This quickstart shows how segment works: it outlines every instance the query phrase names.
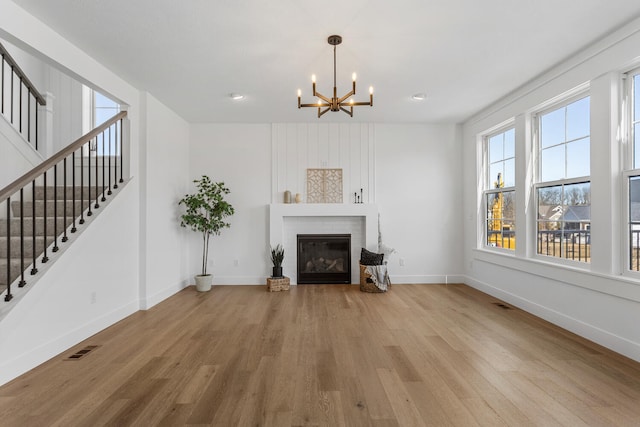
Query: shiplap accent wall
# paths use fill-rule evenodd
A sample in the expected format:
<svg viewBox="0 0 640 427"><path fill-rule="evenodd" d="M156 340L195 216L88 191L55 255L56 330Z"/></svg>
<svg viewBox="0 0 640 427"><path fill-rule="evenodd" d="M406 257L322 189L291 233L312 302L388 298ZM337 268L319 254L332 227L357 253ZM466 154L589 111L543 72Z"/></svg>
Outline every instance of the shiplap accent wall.
<svg viewBox="0 0 640 427"><path fill-rule="evenodd" d="M272 203L283 203L285 190L291 191L293 198L297 192L301 194L303 203L307 202L306 185L306 172L308 168L343 168L343 203L354 203L354 192L360 193L363 188L363 203L375 203L375 170L374 125L367 123L346 124L328 123L273 123L272 130Z"/></svg>

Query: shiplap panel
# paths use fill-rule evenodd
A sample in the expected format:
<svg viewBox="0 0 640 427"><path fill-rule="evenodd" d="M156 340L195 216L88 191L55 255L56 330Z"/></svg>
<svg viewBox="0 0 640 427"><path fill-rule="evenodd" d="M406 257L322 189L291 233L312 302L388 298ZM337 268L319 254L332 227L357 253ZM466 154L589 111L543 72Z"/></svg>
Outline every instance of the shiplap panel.
<svg viewBox="0 0 640 427"><path fill-rule="evenodd" d="M307 125L308 129L308 140L307 161L305 169L308 168L318 168L320 164L319 149L319 126L316 124Z"/></svg>
<svg viewBox="0 0 640 427"><path fill-rule="evenodd" d="M298 163L298 128L296 124L288 124L286 135L287 141L286 145L287 149L286 162L286 181L284 190L288 190L295 194L295 190L297 179Z"/></svg>
<svg viewBox="0 0 640 427"><path fill-rule="evenodd" d="M365 203L373 203L375 191L374 163L373 124L339 124L331 123L285 124L272 124L272 180L272 202L279 203L283 202L284 191L290 190L293 198L299 192L306 203L306 169L311 168L341 168L343 172L343 203L354 203L353 194L363 189Z"/></svg>
<svg viewBox="0 0 640 427"><path fill-rule="evenodd" d="M309 141L309 127L304 124L297 124L298 134L298 158L296 166L297 173L295 185L292 189L292 197L295 197L295 193L300 193L304 201L306 201L306 168L304 169L299 166L305 165L308 157Z"/></svg>
<svg viewBox="0 0 640 427"><path fill-rule="evenodd" d="M363 166L361 159L362 157L362 150L360 142L362 137L362 126L353 126L350 135L350 139L349 143L351 164L349 173L350 179L349 195L348 202L350 203L354 203L354 193L359 192L359 188L363 188L361 177L361 173Z"/></svg>
<svg viewBox="0 0 640 427"><path fill-rule="evenodd" d="M349 194L352 188L351 181L351 175L348 171L353 167L350 156L350 137L352 126L346 123L339 126L339 155L340 163L338 167L343 168L343 203L349 203L350 201Z"/></svg>
<svg viewBox="0 0 640 427"><path fill-rule="evenodd" d="M367 127L367 134L368 146L367 150L368 154L368 171L367 178L366 182L368 183L367 188L367 194L365 198L367 203L376 203L375 192L375 180L376 176L375 163L375 138L374 127L371 123Z"/></svg>
<svg viewBox="0 0 640 427"><path fill-rule="evenodd" d="M369 202L369 196L371 192L367 184L369 183L369 172L371 166L369 162L369 143L368 139L369 133L367 128L362 127L364 131L360 139L361 156L360 159L362 167L360 171L360 181L363 191L363 202Z"/></svg>
<svg viewBox="0 0 640 427"><path fill-rule="evenodd" d="M340 128L340 124L330 124L328 147L328 158L329 162L327 166L329 168L340 168L340 153L339 148Z"/></svg>
<svg viewBox="0 0 640 427"><path fill-rule="evenodd" d="M276 202L283 202L283 193L286 189L286 177L287 167L286 163L287 155L287 130L286 125L280 125L278 134L277 151L276 155L278 160L278 180Z"/></svg>
<svg viewBox="0 0 640 427"><path fill-rule="evenodd" d="M328 168L329 166L328 162L329 158L329 152L328 154L329 146L329 127L324 124L318 126L318 158L319 162L317 167L322 168Z"/></svg>

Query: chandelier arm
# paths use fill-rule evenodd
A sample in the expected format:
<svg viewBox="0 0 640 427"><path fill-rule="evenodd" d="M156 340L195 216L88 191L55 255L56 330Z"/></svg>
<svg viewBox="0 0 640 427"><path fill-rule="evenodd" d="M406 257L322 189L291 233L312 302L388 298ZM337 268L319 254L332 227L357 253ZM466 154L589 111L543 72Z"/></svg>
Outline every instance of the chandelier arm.
<svg viewBox="0 0 640 427"><path fill-rule="evenodd" d="M353 117L353 109L348 110L345 108L341 106L340 109L342 111L346 113L350 116Z"/></svg>
<svg viewBox="0 0 640 427"><path fill-rule="evenodd" d="M315 107L313 108L320 107L329 107L330 105L331 104L323 103L315 103L311 104L300 104L300 107Z"/></svg>
<svg viewBox="0 0 640 427"><path fill-rule="evenodd" d="M329 107L322 111L320 111L320 107L318 107L318 118L319 118L323 115L329 111L330 111L330 107Z"/></svg>
<svg viewBox="0 0 640 427"><path fill-rule="evenodd" d="M316 92L315 96L330 104L332 101L332 99L325 96L318 92Z"/></svg>
<svg viewBox="0 0 640 427"><path fill-rule="evenodd" d="M346 100L352 96L356 94L355 93L354 91L351 91L342 97L338 99L338 104L341 104Z"/></svg>
<svg viewBox="0 0 640 427"><path fill-rule="evenodd" d="M354 103L349 102L345 102L345 103L339 105L344 106L370 106L373 105L369 102L352 102Z"/></svg>

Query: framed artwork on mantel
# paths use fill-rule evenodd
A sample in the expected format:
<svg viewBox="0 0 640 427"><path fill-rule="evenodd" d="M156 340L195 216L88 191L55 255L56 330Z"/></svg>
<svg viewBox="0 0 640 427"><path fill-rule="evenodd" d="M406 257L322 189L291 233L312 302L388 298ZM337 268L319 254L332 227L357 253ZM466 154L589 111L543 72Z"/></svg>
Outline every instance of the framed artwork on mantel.
<svg viewBox="0 0 640 427"><path fill-rule="evenodd" d="M307 203L343 203L343 173L342 169L307 169Z"/></svg>

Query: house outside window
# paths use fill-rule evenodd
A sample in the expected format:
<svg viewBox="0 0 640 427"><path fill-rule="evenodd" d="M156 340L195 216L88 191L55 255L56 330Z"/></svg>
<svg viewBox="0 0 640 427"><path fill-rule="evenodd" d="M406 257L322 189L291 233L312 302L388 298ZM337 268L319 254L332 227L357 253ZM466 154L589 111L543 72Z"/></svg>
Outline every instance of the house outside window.
<svg viewBox="0 0 640 427"><path fill-rule="evenodd" d="M485 168L486 172L484 198L486 216L485 227L485 246L490 247L503 248L511 250L515 249L515 157L515 130L513 127L484 137L484 148Z"/></svg>
<svg viewBox="0 0 640 427"><path fill-rule="evenodd" d="M537 201L537 254L583 262L590 262L591 252L591 226L590 213L591 203L590 180L590 97L584 95L569 100L537 114L538 153L536 193Z"/></svg>

